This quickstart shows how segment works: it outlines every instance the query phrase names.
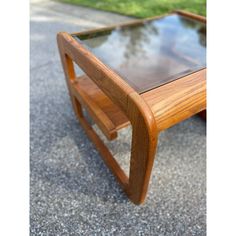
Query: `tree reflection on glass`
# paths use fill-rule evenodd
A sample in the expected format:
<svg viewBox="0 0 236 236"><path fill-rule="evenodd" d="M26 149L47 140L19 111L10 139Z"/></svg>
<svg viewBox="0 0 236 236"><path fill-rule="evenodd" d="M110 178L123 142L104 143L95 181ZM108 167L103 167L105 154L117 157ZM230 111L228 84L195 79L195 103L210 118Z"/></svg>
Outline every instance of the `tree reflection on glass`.
<svg viewBox="0 0 236 236"><path fill-rule="evenodd" d="M187 28L191 29L196 30L197 33L199 38L199 43L204 47L206 47L206 25L194 20L190 21L189 19L185 17L181 17L180 19L181 25L182 23L184 27Z"/></svg>
<svg viewBox="0 0 236 236"><path fill-rule="evenodd" d="M162 18L137 24L133 24L122 27L118 27L114 29L102 30L96 31L91 34L84 34L81 36L73 36L76 38L78 37L88 48L95 55L104 63L118 74L132 86L139 91L144 91L172 80L205 67L206 61L206 28L205 24L191 19L174 14Z"/></svg>
<svg viewBox="0 0 236 236"><path fill-rule="evenodd" d="M158 29L155 25L151 24L144 24L141 28L140 25L132 27L132 32L128 29L119 30L122 35L122 36L128 38L128 40L126 44L126 49L124 53L124 57L127 59L127 63L129 61L130 57L136 57L141 55L141 56L145 58L146 54L145 45L150 43L150 40L154 37L158 35Z"/></svg>

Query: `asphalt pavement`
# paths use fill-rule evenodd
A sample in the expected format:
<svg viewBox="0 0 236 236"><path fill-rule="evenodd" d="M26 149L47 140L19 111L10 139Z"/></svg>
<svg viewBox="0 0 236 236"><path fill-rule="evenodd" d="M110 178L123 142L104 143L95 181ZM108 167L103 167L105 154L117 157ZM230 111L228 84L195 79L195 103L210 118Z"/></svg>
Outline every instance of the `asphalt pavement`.
<svg viewBox="0 0 236 236"><path fill-rule="evenodd" d="M31 4L30 37L30 157L30 235L125 235L130 236L135 235L171 235L187 236L194 235L206 235L206 123L198 117L193 117L161 133L156 157L146 201L144 205L137 206L130 202L120 188L114 177L107 168L75 117L70 102L59 57L56 41L56 34L60 31L75 32L90 28L94 28L129 20L129 17L50 1L31 0ZM123 167L128 170L131 131L124 128L119 134L118 140L111 142L109 146Z"/></svg>

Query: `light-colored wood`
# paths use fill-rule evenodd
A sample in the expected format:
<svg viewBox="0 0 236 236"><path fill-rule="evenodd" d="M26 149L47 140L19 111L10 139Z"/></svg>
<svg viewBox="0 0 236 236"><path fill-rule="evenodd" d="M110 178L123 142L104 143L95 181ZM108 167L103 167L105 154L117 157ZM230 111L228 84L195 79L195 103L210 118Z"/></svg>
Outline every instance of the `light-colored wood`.
<svg viewBox="0 0 236 236"><path fill-rule="evenodd" d="M196 114L206 108L206 69L204 69L199 71L172 82L164 85L145 93L141 95L151 109L154 115L157 125L159 131L166 129Z"/></svg>
<svg viewBox="0 0 236 236"><path fill-rule="evenodd" d="M57 39L62 63L64 70L69 92L74 110L77 117L80 121L86 132L90 138L94 143L102 156L105 162L112 171L132 202L139 204L144 201L146 194L151 171L152 163L155 153L157 138L157 132L155 120L150 108L141 98L139 94L114 72L107 67L68 34L64 32L57 35ZM88 99L83 99L80 93L73 88L76 80L73 65L72 61L78 64L88 77L92 79L95 84L102 90L105 95L125 113L131 123L133 132L132 139L132 146L130 168L130 176L127 184L125 175L114 159L109 151L90 125L84 118L81 107L81 103L88 101ZM87 102L86 107L94 107L94 104L88 104ZM134 171L139 169L140 175ZM99 116L93 113L94 117ZM142 136L138 136L139 132Z"/></svg>
<svg viewBox="0 0 236 236"><path fill-rule="evenodd" d="M128 116L130 117L132 125L132 141L131 154L130 165L129 184L128 195L132 201L136 204L140 204L144 202L146 195L147 191L152 168L154 160L157 143L157 136L158 136L156 123L152 112L138 93L134 93L129 94L128 112Z"/></svg>
<svg viewBox="0 0 236 236"><path fill-rule="evenodd" d="M62 63L73 108L77 118L96 147L107 165L113 173L132 202L139 204L145 200L157 145L158 135L160 131L169 127L201 111L206 109L206 91L205 70L200 71L140 95L132 88L118 75L98 59L71 36L68 33L62 32L57 35L57 40ZM91 116L101 129L108 139L114 139L117 135L117 130L131 123L132 128L132 141L129 179L125 174L108 149L93 129L86 120L83 114L82 106L86 108ZM76 78L73 62L77 64L84 72L86 76L80 78ZM178 11L178 14L184 15L199 20L203 20L202 18L192 14ZM130 24L137 24L134 21Z"/></svg>
<svg viewBox="0 0 236 236"><path fill-rule="evenodd" d="M98 87L91 79L86 76L82 76L73 81L70 87L74 90L73 93L82 104L86 107L89 112L91 117L93 118L95 122L103 132L108 139L111 140L117 137L117 131L122 128L127 127L130 123L128 119L125 114L121 111L119 107L112 102Z"/></svg>

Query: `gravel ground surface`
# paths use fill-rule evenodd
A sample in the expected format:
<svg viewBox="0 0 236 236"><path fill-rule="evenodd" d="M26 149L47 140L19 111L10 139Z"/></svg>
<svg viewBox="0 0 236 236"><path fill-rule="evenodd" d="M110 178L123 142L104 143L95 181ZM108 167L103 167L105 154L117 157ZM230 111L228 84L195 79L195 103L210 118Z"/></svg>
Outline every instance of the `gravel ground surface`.
<svg viewBox="0 0 236 236"><path fill-rule="evenodd" d="M206 235L206 152L206 138L205 123L198 117L191 118L167 130L160 135L158 150L153 171L148 194L145 204L141 206L136 206L127 199L112 175L103 163L93 145L88 139L80 125L76 120L71 107L56 44L56 33L60 31L76 32L84 29L127 20L127 17L92 10L80 7L73 7L52 2L33 0L31 4L31 63L30 67L31 77L31 132L31 145L30 170L31 174L30 203L30 227L31 235L131 235ZM128 161L130 129L125 129L120 132L118 140L109 144L112 150L124 168L128 170Z"/></svg>

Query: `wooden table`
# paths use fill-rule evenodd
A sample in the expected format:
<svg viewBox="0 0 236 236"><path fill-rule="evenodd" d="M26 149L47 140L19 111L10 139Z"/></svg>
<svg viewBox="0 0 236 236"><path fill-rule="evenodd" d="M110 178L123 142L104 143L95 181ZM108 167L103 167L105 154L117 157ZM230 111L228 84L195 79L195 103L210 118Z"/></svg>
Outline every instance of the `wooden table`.
<svg viewBox="0 0 236 236"><path fill-rule="evenodd" d="M167 15L141 20L137 20L124 24L77 33L70 34L63 32L58 33L57 38L62 63L74 111L78 119L89 137L93 142L107 165L112 171L132 202L138 204L142 203L145 199L156 150L158 138L160 132L206 109L206 21L205 17L181 11L176 11ZM94 121L109 140L116 139L118 130L129 125L132 125L132 143L130 161L129 179L85 117L81 108L85 108ZM77 63L81 71L75 71L74 67Z"/></svg>

